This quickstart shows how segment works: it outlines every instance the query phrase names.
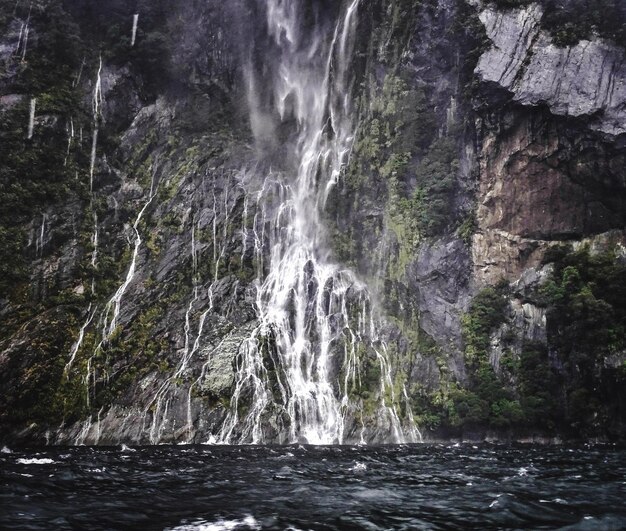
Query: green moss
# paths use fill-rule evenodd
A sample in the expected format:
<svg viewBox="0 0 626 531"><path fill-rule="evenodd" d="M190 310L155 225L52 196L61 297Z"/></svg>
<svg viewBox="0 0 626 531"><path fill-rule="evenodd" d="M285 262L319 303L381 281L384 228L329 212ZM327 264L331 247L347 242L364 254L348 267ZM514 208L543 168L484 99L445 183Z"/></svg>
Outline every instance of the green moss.
<svg viewBox="0 0 626 531"><path fill-rule="evenodd" d="M157 256L161 253L163 242L163 235L157 230L151 230L146 241L146 247L152 255Z"/></svg>
<svg viewBox="0 0 626 531"><path fill-rule="evenodd" d="M444 233L455 220L453 196L456 189L456 177L458 170L457 148L455 140L449 138L444 138L434 141L427 153L416 168L416 174L418 186L413 195L413 204L421 232L426 236L434 236Z"/></svg>

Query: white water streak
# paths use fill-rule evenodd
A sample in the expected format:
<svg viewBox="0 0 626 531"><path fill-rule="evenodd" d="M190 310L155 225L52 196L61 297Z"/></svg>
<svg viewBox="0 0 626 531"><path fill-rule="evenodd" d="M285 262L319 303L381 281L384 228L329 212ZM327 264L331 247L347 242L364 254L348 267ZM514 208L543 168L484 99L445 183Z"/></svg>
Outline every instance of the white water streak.
<svg viewBox="0 0 626 531"><path fill-rule="evenodd" d="M22 53L21 60L24 61L26 60L26 56L28 41L30 29L27 21L25 28L24 29L22 48Z"/></svg>
<svg viewBox="0 0 626 531"><path fill-rule="evenodd" d="M102 91L102 80L101 76L102 70L102 58L100 55L99 63L94 90L92 96L92 106L93 124L92 143L90 159L90 168L89 172L90 180L90 192L93 191L93 180L96 158L98 134L99 132L99 123L102 117L103 94Z"/></svg>
<svg viewBox="0 0 626 531"><path fill-rule="evenodd" d="M27 137L29 140L32 139L34 133L35 119L36 108L37 102L37 98L30 98L30 106L29 117Z"/></svg>
<svg viewBox="0 0 626 531"><path fill-rule="evenodd" d="M91 259L91 266L95 269L97 265L98 249L98 222L97 213L94 211L93 216L94 227L91 239L92 247L93 247Z"/></svg>
<svg viewBox="0 0 626 531"><path fill-rule="evenodd" d="M308 33L302 26L302 15L297 2L266 0L268 33L275 43L270 53L278 57L272 81L274 109L283 122L295 121L298 129L293 149L295 169L268 173L258 193L252 235L243 222L244 253L248 238L254 237L254 250L258 273L256 307L259 326L241 348L237 362L237 377L229 411L217 440L223 443L243 442L260 443L266 440L264 417L274 415L286 423L279 435L281 442L305 441L314 444L331 444L344 442L346 416L358 407L350 401L349 389L360 384L360 356L357 346L362 345L380 364L380 416L387 422L393 443L406 441L397 413L390 368L384 347L375 347L375 341L380 343L372 315L371 303L366 289L351 272L330 261L326 248L321 212L331 189L338 181L351 151L353 140L350 70L359 0L353 0L331 32L332 40L324 36L327 27ZM261 120L272 113L264 108L256 91L258 74L251 67L247 73L251 124L260 147L267 141L267 128ZM341 397L337 398L334 359L340 352L344 354ZM266 271L263 261L266 248L270 252ZM352 314L356 311L364 316L355 324ZM245 415L240 412L243 401L247 408Z"/></svg>
<svg viewBox="0 0 626 531"><path fill-rule="evenodd" d="M109 339L116 329L123 297L134 277L137 265L137 260L142 241L141 235L139 231L139 225L145 212L152 202L156 194L155 187L155 181L156 167L153 171L152 181L148 199L139 213L132 227L133 232L135 237L133 245L133 251L130 265L125 280L107 304L105 311L105 315L102 335L105 342ZM111 319L108 318L112 311Z"/></svg>
<svg viewBox="0 0 626 531"><path fill-rule="evenodd" d="M64 165L66 167L68 158L69 157L75 133L73 117L71 117L69 124L70 125L66 124L66 130L68 135L68 139L65 158L64 159Z"/></svg>
<svg viewBox="0 0 626 531"><path fill-rule="evenodd" d="M130 46L132 47L135 45L138 26L139 14L134 14L133 17L132 33L131 38L131 42Z"/></svg>
<svg viewBox="0 0 626 531"><path fill-rule="evenodd" d="M64 374L68 377L70 368L74 362L76 356L82 345L84 339L85 331L92 321L96 313L97 307L92 311L92 303L90 303L87 311L88 315L87 319L79 331L79 335L70 352L69 359L64 369Z"/></svg>
<svg viewBox="0 0 626 531"><path fill-rule="evenodd" d="M45 234L46 228L47 214L42 214L42 219L41 223L35 243L36 249L36 253L38 257L42 257L43 250L45 243Z"/></svg>
<svg viewBox="0 0 626 531"><path fill-rule="evenodd" d="M219 278L220 261L225 257L233 211L237 204L227 186L220 194L216 193L216 181L215 176L212 183L212 207L213 263L212 280L207 289L208 305L199 316L195 334L193 333L192 314L200 299L201 286L199 285L196 231L196 226L192 216L190 240L191 246L192 272L192 295L185 314L184 334L185 340L183 351L175 370L160 386L145 411L144 420L148 417L148 412L152 411L149 435L151 443L155 444L159 442L168 422L168 413L180 381L188 376L188 371L191 361L199 352L206 319L214 311L214 302L213 289ZM191 383L187 391L187 423L185 429L187 437L189 443L193 436L193 424L191 410L191 396L192 390L204 373L214 350L209 353L203 353L208 359L204 364L200 378ZM218 230L220 214L223 214L221 235Z"/></svg>

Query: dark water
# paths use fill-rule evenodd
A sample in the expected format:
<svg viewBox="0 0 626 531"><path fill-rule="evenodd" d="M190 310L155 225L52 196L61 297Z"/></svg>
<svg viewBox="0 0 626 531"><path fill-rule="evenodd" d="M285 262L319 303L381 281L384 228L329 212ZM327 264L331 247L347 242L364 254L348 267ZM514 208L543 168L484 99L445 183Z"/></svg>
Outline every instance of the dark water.
<svg viewBox="0 0 626 531"><path fill-rule="evenodd" d="M582 529L626 529L626 451L610 446L590 446L577 448L478 445L453 446L333 447L150 447L133 449L80 447L0 454L0 529L180 529L184 530L305 529Z"/></svg>

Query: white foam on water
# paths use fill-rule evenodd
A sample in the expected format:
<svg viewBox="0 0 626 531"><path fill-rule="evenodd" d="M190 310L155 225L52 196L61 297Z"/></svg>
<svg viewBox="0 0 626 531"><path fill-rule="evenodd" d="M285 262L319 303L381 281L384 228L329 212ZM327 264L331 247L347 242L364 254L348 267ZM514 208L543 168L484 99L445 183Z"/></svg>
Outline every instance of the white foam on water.
<svg viewBox="0 0 626 531"><path fill-rule="evenodd" d="M367 470L367 465L363 463L359 462L355 462L357 463L349 470L356 472L363 472Z"/></svg>
<svg viewBox="0 0 626 531"><path fill-rule="evenodd" d="M276 459L285 459L294 457L294 454L290 452L287 452L286 454L278 456Z"/></svg>
<svg viewBox="0 0 626 531"><path fill-rule="evenodd" d="M3 446L1 450L0 449L0 453L5 454L9 454L13 453L11 449L6 446Z"/></svg>
<svg viewBox="0 0 626 531"><path fill-rule="evenodd" d="M215 522L210 523L205 521L191 524L185 524L171 529L171 531L227 531L243 529L260 530L262 528L259 522L252 516L246 516L245 518L233 520L227 520L221 519Z"/></svg>
<svg viewBox="0 0 626 531"><path fill-rule="evenodd" d="M37 465L48 464L54 464L55 462L54 460L47 458L34 458L30 459L26 458L19 458L16 463L29 465L33 464Z"/></svg>

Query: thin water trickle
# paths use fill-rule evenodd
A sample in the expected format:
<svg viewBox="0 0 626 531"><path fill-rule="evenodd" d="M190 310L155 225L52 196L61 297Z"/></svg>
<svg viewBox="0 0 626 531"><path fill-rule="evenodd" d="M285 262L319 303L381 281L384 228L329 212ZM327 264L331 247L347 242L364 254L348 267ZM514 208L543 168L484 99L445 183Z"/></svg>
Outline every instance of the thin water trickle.
<svg viewBox="0 0 626 531"><path fill-rule="evenodd" d="M37 98L31 98L30 101L29 119L28 126L27 137L29 140L33 138L35 123L35 116L36 112Z"/></svg>
<svg viewBox="0 0 626 531"><path fill-rule="evenodd" d="M100 122L102 118L103 92L102 91L102 67L103 69L102 57L100 57L92 98L92 107L93 123L92 142L90 160L90 167L89 171L90 181L90 192L93 192L93 181L97 150L97 146Z"/></svg>
<svg viewBox="0 0 626 531"><path fill-rule="evenodd" d="M132 47L135 45L138 26L139 14L134 14L133 17L133 21L131 38L131 42L130 46Z"/></svg>

